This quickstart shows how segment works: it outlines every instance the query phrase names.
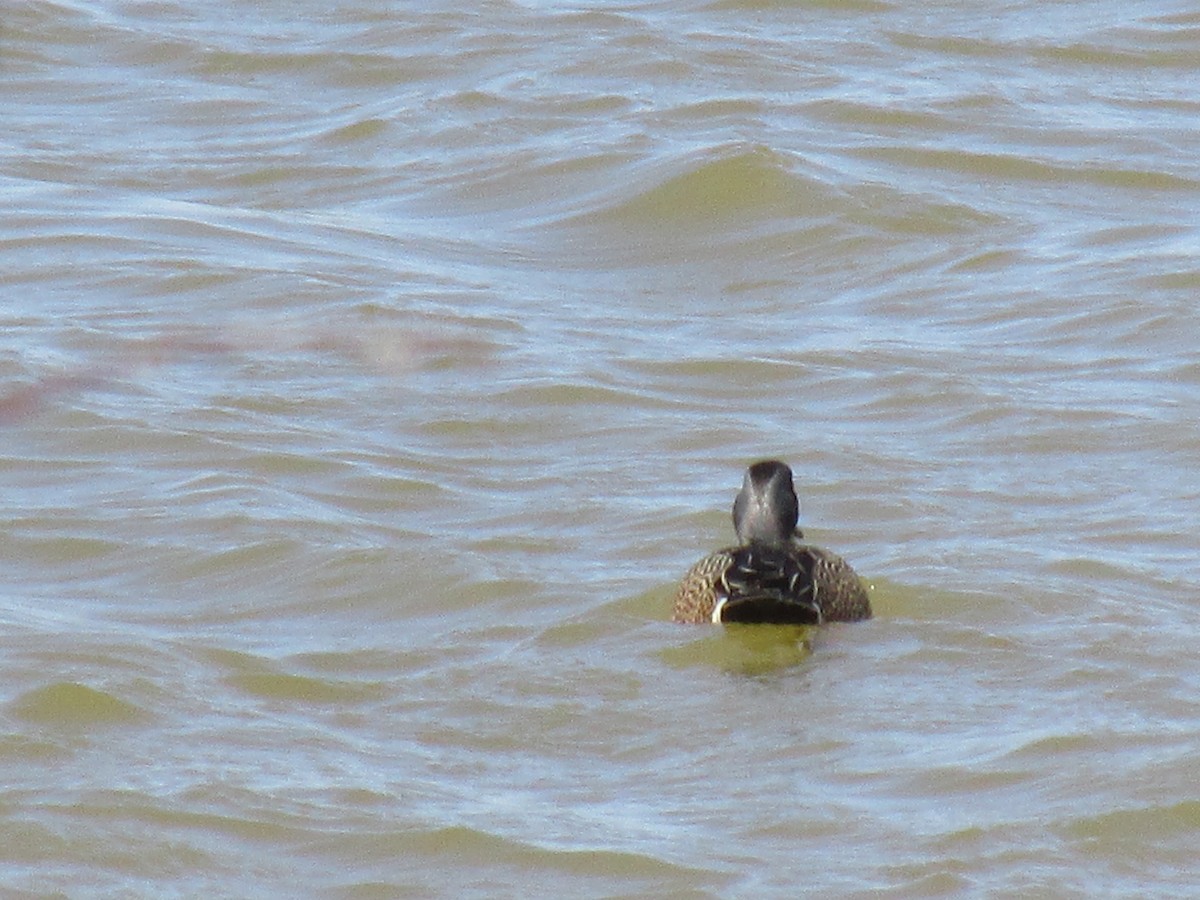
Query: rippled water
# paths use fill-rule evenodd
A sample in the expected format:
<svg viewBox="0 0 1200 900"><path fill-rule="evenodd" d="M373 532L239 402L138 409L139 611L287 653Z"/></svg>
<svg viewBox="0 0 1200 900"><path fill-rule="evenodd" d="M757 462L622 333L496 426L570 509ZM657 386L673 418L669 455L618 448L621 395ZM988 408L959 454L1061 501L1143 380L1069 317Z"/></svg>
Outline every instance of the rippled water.
<svg viewBox="0 0 1200 900"><path fill-rule="evenodd" d="M7 896L409 896L1186 895L1200 878L1200 692L1197 525L1200 515L1200 155L1200 15L1186 4L901 4L880 0L715 3L352 5L13 2L0 22L5 128L0 140L0 478L0 722L0 885ZM746 462L769 455L794 464L807 534L847 556L872 585L875 620L821 630L687 628L668 623L672 585L692 560L731 538L728 510Z"/></svg>

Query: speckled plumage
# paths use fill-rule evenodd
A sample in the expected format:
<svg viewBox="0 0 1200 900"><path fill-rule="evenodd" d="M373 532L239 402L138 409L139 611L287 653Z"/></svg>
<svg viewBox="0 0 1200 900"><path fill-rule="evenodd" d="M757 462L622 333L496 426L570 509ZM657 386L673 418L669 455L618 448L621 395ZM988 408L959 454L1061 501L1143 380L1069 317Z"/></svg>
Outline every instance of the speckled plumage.
<svg viewBox="0 0 1200 900"><path fill-rule="evenodd" d="M789 467L773 460L750 466L733 508L734 523L741 545L721 549L699 560L685 575L675 596L673 619L680 623L737 622L812 624L868 619L871 615L868 595L857 575L845 560L829 551L803 542L802 533L795 528L799 511Z"/></svg>

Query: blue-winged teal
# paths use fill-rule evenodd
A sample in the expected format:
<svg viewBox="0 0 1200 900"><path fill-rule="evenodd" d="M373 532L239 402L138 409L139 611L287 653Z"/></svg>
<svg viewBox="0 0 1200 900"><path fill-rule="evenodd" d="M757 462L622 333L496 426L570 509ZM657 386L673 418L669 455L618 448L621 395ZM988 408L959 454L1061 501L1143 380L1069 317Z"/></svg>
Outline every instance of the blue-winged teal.
<svg viewBox="0 0 1200 900"><path fill-rule="evenodd" d="M790 468L782 462L771 460L750 465L733 506L733 521L740 545L717 551L696 563L685 575L675 597L673 617L676 622L807 624L868 619L872 615L867 592L853 569L842 558L826 550L804 543L802 532L797 528L799 505Z"/></svg>

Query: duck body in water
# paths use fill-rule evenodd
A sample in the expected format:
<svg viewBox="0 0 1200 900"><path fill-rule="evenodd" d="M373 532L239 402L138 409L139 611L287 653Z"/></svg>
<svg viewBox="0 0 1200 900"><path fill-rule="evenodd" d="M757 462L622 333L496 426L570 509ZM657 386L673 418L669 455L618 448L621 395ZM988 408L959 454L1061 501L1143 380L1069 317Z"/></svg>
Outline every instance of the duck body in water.
<svg viewBox="0 0 1200 900"><path fill-rule="evenodd" d="M827 550L805 543L798 526L799 505L790 468L778 460L767 460L749 466L733 507L733 522L740 545L719 550L698 561L684 577L675 595L673 620L683 623L741 623L817 625L837 621L856 621L872 617L867 591L847 561Z"/></svg>

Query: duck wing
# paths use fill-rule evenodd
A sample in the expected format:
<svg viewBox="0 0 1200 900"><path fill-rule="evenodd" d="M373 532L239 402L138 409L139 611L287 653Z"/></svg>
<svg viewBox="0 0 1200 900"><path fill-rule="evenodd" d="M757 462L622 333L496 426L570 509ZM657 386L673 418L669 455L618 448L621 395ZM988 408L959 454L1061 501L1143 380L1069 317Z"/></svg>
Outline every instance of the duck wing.
<svg viewBox="0 0 1200 900"><path fill-rule="evenodd" d="M733 550L716 588L717 599L711 619L724 623L820 625L824 619L813 580L810 558L782 549L756 544L751 544Z"/></svg>

